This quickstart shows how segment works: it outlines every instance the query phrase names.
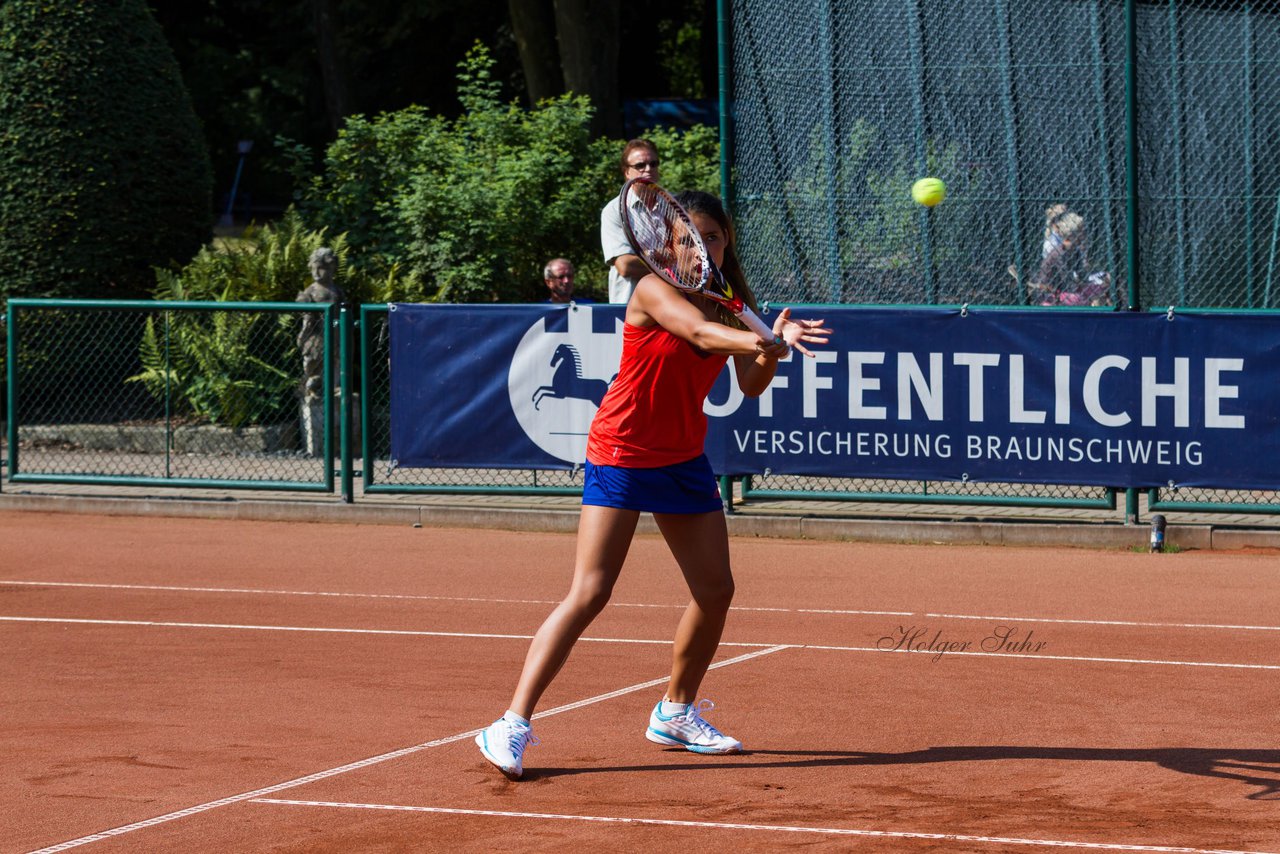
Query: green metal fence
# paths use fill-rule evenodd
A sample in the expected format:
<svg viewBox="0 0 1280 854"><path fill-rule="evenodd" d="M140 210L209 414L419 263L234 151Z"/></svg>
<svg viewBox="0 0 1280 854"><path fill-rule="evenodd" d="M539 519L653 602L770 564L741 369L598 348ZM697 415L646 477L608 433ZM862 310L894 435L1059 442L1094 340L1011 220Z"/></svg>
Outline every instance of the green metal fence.
<svg viewBox="0 0 1280 854"><path fill-rule="evenodd" d="M581 493L581 472L495 469L398 468L390 454L390 356L387 305L362 305L357 325L343 307L284 303L246 303L11 300L7 310L5 362L8 476L10 483L67 483L334 491L353 501L355 475L360 474L364 493L421 493L565 496ZM736 490L744 501L778 500L1037 507L1115 510L1118 500L1116 490L1076 486L811 477L768 472L740 479ZM1151 490L1146 497L1149 510L1263 514L1280 512L1280 492L1183 489L1175 491ZM323 372L313 382L329 392L308 403L302 394L305 373L298 342L306 317L318 339ZM1125 492L1125 517L1137 521L1139 491ZM339 412L352 412L359 397L359 419L336 417ZM736 485L725 479L721 489L732 495Z"/></svg>
<svg viewBox="0 0 1280 854"><path fill-rule="evenodd" d="M336 307L287 303L244 303L16 300L8 302L6 356L8 476L11 483L57 482L333 491L335 481L334 386ZM319 353L318 399L308 401L302 394L304 371L298 338L305 321Z"/></svg>
<svg viewBox="0 0 1280 854"><path fill-rule="evenodd" d="M827 478L766 473L759 476L750 476L743 479L742 495L744 499L839 501L955 505L976 505L1088 509L1117 509L1116 490L1097 487L957 481L918 481L844 478Z"/></svg>

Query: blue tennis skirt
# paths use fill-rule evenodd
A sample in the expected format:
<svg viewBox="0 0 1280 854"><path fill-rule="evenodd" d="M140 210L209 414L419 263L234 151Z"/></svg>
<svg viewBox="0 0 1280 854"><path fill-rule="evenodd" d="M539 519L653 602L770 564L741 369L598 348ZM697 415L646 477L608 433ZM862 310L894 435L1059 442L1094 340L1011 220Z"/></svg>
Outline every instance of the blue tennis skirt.
<svg viewBox="0 0 1280 854"><path fill-rule="evenodd" d="M717 480L705 454L685 462L656 468L629 468L585 463L583 504L658 513L679 514L699 514L724 510Z"/></svg>

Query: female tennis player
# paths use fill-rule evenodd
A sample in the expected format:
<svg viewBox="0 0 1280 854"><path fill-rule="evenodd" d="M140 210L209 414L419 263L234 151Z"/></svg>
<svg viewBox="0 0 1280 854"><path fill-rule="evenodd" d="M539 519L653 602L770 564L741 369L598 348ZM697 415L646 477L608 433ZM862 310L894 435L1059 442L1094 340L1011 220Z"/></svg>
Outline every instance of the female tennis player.
<svg viewBox="0 0 1280 854"><path fill-rule="evenodd" d="M697 701L699 686L717 649L734 590L725 517L717 482L703 449L707 424L702 403L731 355L740 389L748 396L759 396L774 378L778 361L792 349L811 356L804 343L825 344L831 331L819 320L793 320L784 308L773 323L774 340L766 343L710 299L677 290L652 273L640 280L626 310L620 369L590 427L574 574L568 594L544 622L533 639L508 711L475 738L485 758L512 779L522 776L524 750L534 739L530 723L536 704L568 656L575 642L607 603L624 562L641 512L651 512L689 587L691 598L677 629L670 683L651 714L645 737L656 743L711 754L739 752L742 743L716 729L701 716L714 705L708 700ZM710 257L753 310L756 303L735 254L732 225L718 198L705 193L684 193L677 197L702 236Z"/></svg>

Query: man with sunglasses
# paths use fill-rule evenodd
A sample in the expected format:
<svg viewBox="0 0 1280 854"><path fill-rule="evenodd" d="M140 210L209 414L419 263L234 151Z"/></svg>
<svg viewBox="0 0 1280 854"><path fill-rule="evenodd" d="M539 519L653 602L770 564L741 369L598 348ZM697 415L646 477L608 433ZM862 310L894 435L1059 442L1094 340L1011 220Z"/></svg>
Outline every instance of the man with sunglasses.
<svg viewBox="0 0 1280 854"><path fill-rule="evenodd" d="M627 304L637 282L649 272L630 243L623 227L618 197L614 197L601 210L601 242L605 262L610 265L609 280L609 302ZM624 183L634 178L644 176L656 182L659 180L659 156L655 143L646 139L632 139L624 147L619 161Z"/></svg>

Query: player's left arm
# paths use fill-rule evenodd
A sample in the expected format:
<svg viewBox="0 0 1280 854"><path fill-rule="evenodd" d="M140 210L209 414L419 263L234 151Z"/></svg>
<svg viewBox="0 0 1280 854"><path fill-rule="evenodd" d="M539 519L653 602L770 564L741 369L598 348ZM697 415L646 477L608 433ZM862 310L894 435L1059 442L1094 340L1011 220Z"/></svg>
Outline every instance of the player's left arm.
<svg viewBox="0 0 1280 854"><path fill-rule="evenodd" d="M641 327L655 323L677 337L709 353L748 357L758 353L759 338L755 333L731 327L708 318L680 292L655 275L651 274L641 280L627 308L627 322Z"/></svg>

